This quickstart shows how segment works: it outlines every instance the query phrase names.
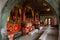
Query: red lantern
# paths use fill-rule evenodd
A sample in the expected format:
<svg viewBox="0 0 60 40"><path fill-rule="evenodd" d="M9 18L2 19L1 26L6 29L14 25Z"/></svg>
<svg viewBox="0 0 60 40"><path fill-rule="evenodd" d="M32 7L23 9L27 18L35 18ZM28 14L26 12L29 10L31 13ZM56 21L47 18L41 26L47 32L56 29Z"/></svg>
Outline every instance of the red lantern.
<svg viewBox="0 0 60 40"><path fill-rule="evenodd" d="M23 34L25 35L29 33L29 27L25 27L24 29L23 27Z"/></svg>
<svg viewBox="0 0 60 40"><path fill-rule="evenodd" d="M53 27L54 23L54 19L51 19L51 24Z"/></svg>
<svg viewBox="0 0 60 40"><path fill-rule="evenodd" d="M9 30L8 33L8 35L14 34L18 32L21 32L21 28L20 24L7 24L7 30Z"/></svg>
<svg viewBox="0 0 60 40"><path fill-rule="evenodd" d="M29 27L26 27L25 30L27 34L29 31Z"/></svg>

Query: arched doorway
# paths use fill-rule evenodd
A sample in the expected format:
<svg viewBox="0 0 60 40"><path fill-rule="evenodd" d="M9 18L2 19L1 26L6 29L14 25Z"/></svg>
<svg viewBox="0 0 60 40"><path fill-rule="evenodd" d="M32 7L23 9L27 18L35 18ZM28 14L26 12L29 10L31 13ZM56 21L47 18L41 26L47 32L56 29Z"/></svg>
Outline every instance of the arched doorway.
<svg viewBox="0 0 60 40"><path fill-rule="evenodd" d="M13 34L17 32L20 32L21 30L21 12L20 14L18 6L15 6L11 11L9 17L8 16L7 28L8 35Z"/></svg>

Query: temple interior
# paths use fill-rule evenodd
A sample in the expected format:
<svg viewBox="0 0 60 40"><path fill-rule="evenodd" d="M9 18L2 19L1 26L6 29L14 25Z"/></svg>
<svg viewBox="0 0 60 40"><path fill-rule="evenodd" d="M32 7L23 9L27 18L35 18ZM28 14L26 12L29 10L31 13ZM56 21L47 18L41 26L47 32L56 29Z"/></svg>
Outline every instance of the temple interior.
<svg viewBox="0 0 60 40"><path fill-rule="evenodd" d="M19 0L16 1L12 0L14 1L11 0L9 1L7 1L5 6L3 7L1 11L2 11L1 14L2 12L1 17L1 26L3 27L0 28L1 32L0 36L1 34L1 39L4 40L59 40L59 21L60 23L59 18L59 12L57 8L59 7L57 5L59 4L57 2L50 0L52 1L44 0L21 0L17 1Z"/></svg>

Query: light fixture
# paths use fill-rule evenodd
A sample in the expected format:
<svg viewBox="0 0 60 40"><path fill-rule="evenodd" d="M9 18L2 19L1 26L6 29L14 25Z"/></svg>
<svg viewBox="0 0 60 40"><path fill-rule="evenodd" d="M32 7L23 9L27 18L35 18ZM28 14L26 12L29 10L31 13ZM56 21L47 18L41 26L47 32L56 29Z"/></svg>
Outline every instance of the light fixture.
<svg viewBox="0 0 60 40"><path fill-rule="evenodd" d="M46 11L50 11L52 9L48 8L47 7Z"/></svg>
<svg viewBox="0 0 60 40"><path fill-rule="evenodd" d="M47 6L47 4L45 3L42 4L45 6Z"/></svg>

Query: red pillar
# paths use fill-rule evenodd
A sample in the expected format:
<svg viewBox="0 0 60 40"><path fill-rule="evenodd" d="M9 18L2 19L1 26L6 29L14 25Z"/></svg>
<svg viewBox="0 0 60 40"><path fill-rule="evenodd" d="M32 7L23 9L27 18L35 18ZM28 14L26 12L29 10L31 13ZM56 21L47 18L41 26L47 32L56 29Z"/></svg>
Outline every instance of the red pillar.
<svg viewBox="0 0 60 40"><path fill-rule="evenodd" d="M26 21L25 20L25 6L22 6L22 22Z"/></svg>
<svg viewBox="0 0 60 40"><path fill-rule="evenodd" d="M36 21L36 12L34 12L34 21Z"/></svg>

